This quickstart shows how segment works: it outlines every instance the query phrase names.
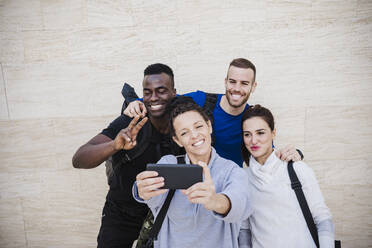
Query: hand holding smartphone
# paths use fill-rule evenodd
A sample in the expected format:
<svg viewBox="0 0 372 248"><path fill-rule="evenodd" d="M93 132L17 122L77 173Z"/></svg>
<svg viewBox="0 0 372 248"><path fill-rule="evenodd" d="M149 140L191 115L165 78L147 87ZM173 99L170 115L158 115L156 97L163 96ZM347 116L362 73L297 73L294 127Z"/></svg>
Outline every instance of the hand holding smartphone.
<svg viewBox="0 0 372 248"><path fill-rule="evenodd" d="M186 189L195 184L203 181L203 171L202 167L198 165L188 164L147 164L147 171L154 171L158 172L158 176L164 178L164 186L161 188L168 189Z"/></svg>

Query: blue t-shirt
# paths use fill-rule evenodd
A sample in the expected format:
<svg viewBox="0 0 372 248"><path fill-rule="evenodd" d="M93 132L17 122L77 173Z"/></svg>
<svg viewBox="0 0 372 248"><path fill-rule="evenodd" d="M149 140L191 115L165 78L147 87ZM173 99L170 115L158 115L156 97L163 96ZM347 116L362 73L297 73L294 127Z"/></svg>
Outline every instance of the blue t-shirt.
<svg viewBox="0 0 372 248"><path fill-rule="evenodd" d="M233 161L242 167L243 161L241 154L242 134L241 123L243 112L240 114L235 116L227 113L221 108L220 104L221 98L224 94L218 94L217 102L213 112L213 133L215 138L214 147L219 155L222 157ZM199 106L203 107L205 102L206 97L206 93L202 91L197 91L189 93L183 95L191 97ZM249 106L247 103L245 110Z"/></svg>

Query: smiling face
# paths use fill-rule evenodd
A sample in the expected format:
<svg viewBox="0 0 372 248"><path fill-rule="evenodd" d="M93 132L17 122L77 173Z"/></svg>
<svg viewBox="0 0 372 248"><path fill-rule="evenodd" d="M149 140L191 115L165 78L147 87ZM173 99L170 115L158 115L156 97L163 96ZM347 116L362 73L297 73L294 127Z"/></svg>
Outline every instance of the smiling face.
<svg viewBox="0 0 372 248"><path fill-rule="evenodd" d="M212 131L211 122L204 119L201 114L196 111L188 111L175 117L173 124L175 133L174 140L179 146L184 147L192 163L196 163L199 161L208 161L211 151L211 135Z"/></svg>
<svg viewBox="0 0 372 248"><path fill-rule="evenodd" d="M150 118L159 118L163 117L166 111L167 106L172 98L176 97L176 91L173 86L170 76L164 73L159 74L145 75L143 82L143 101L145 105Z"/></svg>
<svg viewBox="0 0 372 248"><path fill-rule="evenodd" d="M228 102L231 107L238 108L245 104L246 104L250 95L254 90L256 86L254 71L249 68L241 68L233 66L230 66L228 70L227 76L225 80L226 96Z"/></svg>
<svg viewBox="0 0 372 248"><path fill-rule="evenodd" d="M271 130L267 122L263 118L259 117L251 117L253 118L246 119L243 123L243 139L245 146L251 154L260 164L264 164L267 158L269 157L273 150L272 146L273 140L275 136L275 129Z"/></svg>

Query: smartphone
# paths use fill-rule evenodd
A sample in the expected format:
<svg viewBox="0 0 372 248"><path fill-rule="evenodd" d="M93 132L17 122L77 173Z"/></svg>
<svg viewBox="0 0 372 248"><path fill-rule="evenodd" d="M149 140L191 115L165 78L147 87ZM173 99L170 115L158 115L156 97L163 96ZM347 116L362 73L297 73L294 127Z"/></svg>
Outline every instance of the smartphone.
<svg viewBox="0 0 372 248"><path fill-rule="evenodd" d="M159 175L164 178L164 186L161 188L168 189L186 189L196 183L203 181L202 174L202 167L198 165L186 164L147 164L147 171L157 171Z"/></svg>

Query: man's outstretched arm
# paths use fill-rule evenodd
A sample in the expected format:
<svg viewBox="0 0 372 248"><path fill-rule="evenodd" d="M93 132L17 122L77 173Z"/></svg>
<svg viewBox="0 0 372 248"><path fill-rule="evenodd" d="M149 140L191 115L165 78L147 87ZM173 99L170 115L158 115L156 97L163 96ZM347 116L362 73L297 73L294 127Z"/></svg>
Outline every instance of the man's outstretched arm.
<svg viewBox="0 0 372 248"><path fill-rule="evenodd" d="M85 144L80 147L73 156L72 161L73 167L77 168L81 168L88 169L96 167L105 161L116 152L115 148L115 144L113 140L106 136L102 134L98 134Z"/></svg>
<svg viewBox="0 0 372 248"><path fill-rule="evenodd" d="M149 119L146 117L139 121L140 117L138 116L132 120L126 128L121 130L116 136L114 140L110 138L103 134L99 134L94 137L84 145L79 148L75 154L72 159L73 166L76 168L81 168L88 169L96 167L106 160L115 153L120 150L129 150L133 148L136 144L136 138L138 133L147 121Z"/></svg>
<svg viewBox="0 0 372 248"><path fill-rule="evenodd" d="M276 155L280 160L289 162L290 160L294 161L294 162L303 160L304 157L301 151L297 149L292 145L288 145L276 151Z"/></svg>

